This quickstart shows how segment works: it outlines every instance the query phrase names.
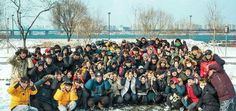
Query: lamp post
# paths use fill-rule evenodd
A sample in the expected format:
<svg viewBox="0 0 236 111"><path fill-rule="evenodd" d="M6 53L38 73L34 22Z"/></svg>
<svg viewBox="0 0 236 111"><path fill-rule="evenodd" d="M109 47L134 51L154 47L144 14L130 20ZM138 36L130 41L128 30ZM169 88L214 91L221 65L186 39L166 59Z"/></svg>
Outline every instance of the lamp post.
<svg viewBox="0 0 236 111"><path fill-rule="evenodd" d="M189 34L189 40L191 36L192 26L192 15L189 15L190 21Z"/></svg>
<svg viewBox="0 0 236 111"><path fill-rule="evenodd" d="M228 42L228 36L227 36L229 32L229 26L225 26L224 33L225 31L225 58L227 55L227 48L228 44L227 46Z"/></svg>
<svg viewBox="0 0 236 111"><path fill-rule="evenodd" d="M108 12L108 25L109 37L109 41L110 39L110 18L111 12Z"/></svg>
<svg viewBox="0 0 236 111"><path fill-rule="evenodd" d="M7 28L6 26L7 32L6 36L7 40L7 55L9 52L9 30L10 32L9 27L9 18L7 18Z"/></svg>
<svg viewBox="0 0 236 111"><path fill-rule="evenodd" d="M14 37L14 14L12 14L12 37Z"/></svg>

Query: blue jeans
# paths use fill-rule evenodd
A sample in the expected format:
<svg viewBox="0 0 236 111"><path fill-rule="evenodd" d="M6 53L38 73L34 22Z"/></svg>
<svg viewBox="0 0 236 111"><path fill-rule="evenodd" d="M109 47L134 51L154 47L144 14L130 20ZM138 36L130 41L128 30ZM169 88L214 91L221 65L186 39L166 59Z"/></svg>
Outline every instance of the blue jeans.
<svg viewBox="0 0 236 111"><path fill-rule="evenodd" d="M220 111L236 111L236 97L232 98L228 100L222 101L220 103Z"/></svg>

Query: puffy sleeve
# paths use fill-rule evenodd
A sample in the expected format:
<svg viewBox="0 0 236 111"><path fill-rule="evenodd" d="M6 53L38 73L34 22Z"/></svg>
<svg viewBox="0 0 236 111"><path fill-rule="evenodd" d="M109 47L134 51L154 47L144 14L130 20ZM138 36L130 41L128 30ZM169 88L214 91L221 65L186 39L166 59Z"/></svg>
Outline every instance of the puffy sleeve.
<svg viewBox="0 0 236 111"><path fill-rule="evenodd" d="M55 100L60 101L62 99L63 93L60 89L57 89L56 94L55 92L54 98Z"/></svg>

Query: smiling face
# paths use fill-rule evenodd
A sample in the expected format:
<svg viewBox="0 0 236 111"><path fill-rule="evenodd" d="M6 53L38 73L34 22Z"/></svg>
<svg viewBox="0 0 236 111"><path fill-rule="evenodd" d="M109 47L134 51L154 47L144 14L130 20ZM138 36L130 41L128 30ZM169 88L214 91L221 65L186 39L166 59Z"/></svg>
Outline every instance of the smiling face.
<svg viewBox="0 0 236 111"><path fill-rule="evenodd" d="M41 72L42 71L44 67L41 65L38 66L38 71Z"/></svg>
<svg viewBox="0 0 236 111"><path fill-rule="evenodd" d="M208 54L210 55L206 55L206 59L209 60L212 58L212 55Z"/></svg>
<svg viewBox="0 0 236 111"><path fill-rule="evenodd" d="M48 57L47 57L45 61L46 61L47 64L51 64L52 62L52 58Z"/></svg>
<svg viewBox="0 0 236 111"><path fill-rule="evenodd" d="M28 82L27 81L23 82L20 81L19 84L20 82L20 86L24 89L26 89L28 85Z"/></svg>
<svg viewBox="0 0 236 111"><path fill-rule="evenodd" d="M66 92L67 90L69 92L71 90L72 86L70 85L65 85Z"/></svg>
<svg viewBox="0 0 236 111"><path fill-rule="evenodd" d="M26 53L22 52L20 54L20 58L23 59L25 59L27 55Z"/></svg>
<svg viewBox="0 0 236 111"><path fill-rule="evenodd" d="M177 72L175 71L173 72L172 73L172 77L176 77L177 76Z"/></svg>
<svg viewBox="0 0 236 111"><path fill-rule="evenodd" d="M144 77L141 78L141 83L144 84L146 83L146 78Z"/></svg>
<svg viewBox="0 0 236 111"><path fill-rule="evenodd" d="M188 76L192 75L191 74L191 69L190 71L189 69L185 71L185 74Z"/></svg>
<svg viewBox="0 0 236 111"><path fill-rule="evenodd" d="M103 80L102 76L96 76L96 80L98 83L102 82L102 78Z"/></svg>

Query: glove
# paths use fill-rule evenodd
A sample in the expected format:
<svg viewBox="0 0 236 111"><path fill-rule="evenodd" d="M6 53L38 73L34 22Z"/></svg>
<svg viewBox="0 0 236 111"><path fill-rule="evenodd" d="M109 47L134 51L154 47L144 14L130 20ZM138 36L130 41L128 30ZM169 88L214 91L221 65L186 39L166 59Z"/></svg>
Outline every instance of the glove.
<svg viewBox="0 0 236 111"><path fill-rule="evenodd" d="M15 55L19 55L21 50L23 49L20 48L19 47L15 53Z"/></svg>

